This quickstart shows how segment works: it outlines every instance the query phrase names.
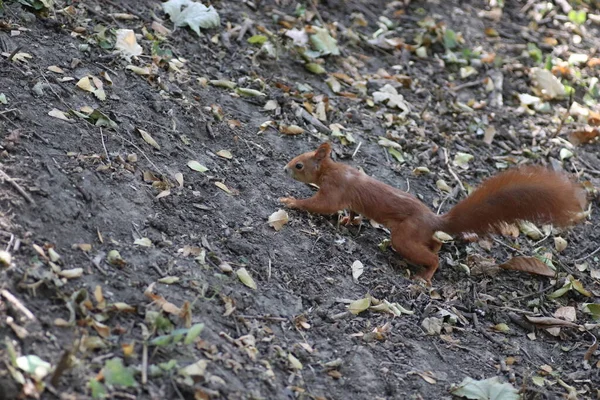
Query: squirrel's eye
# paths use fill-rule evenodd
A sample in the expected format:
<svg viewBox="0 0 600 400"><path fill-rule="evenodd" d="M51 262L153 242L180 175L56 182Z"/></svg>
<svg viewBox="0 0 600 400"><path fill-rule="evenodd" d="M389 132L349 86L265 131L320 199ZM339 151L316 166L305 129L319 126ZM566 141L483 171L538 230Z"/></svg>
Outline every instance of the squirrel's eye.
<svg viewBox="0 0 600 400"><path fill-rule="evenodd" d="M301 170L303 168L303 164L299 162L300 163L296 163L295 166L295 167L297 170Z"/></svg>

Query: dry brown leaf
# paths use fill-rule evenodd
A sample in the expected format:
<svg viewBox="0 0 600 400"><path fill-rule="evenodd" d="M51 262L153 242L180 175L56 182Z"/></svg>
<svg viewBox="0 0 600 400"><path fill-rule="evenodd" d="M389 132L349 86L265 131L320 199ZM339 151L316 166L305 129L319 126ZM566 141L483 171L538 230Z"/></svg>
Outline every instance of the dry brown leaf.
<svg viewBox="0 0 600 400"><path fill-rule="evenodd" d="M578 327L578 325L574 323L560 319L556 318L548 317L536 317L525 315L525 318L531 323L541 328L545 328L545 329L557 327Z"/></svg>
<svg viewBox="0 0 600 400"><path fill-rule="evenodd" d="M277 231L281 230L283 226L284 225L289 221L289 217L286 211L282 209L280 209L269 216L268 220L268 224L272 227Z"/></svg>
<svg viewBox="0 0 600 400"><path fill-rule="evenodd" d="M296 125L280 125L279 129L281 133L288 135L298 135L303 133L304 129Z"/></svg>
<svg viewBox="0 0 600 400"><path fill-rule="evenodd" d="M153 147L158 150L160 150L160 146L159 145L148 132L142 129L138 128L137 129L138 131L146 143L150 144Z"/></svg>
<svg viewBox="0 0 600 400"><path fill-rule="evenodd" d="M574 145L586 144L595 140L600 134L600 130L597 128L593 128L587 127L570 132L568 136L569 141Z"/></svg>
<svg viewBox="0 0 600 400"><path fill-rule="evenodd" d="M215 185L222 190L231 195L235 195L238 194L237 191L235 191L227 187L224 183L220 182L217 181L216 183L215 181Z"/></svg>
<svg viewBox="0 0 600 400"><path fill-rule="evenodd" d="M56 66L52 65L54 66L49 66L48 69L49 70L56 73L63 74L64 74L64 70L57 66Z"/></svg>
<svg viewBox="0 0 600 400"><path fill-rule="evenodd" d="M49 116L66 121L71 122L72 120L68 118L64 112L55 108L48 112L48 114Z"/></svg>
<svg viewBox="0 0 600 400"><path fill-rule="evenodd" d="M557 273L550 268L550 267L538 259L534 257L514 257L505 263L498 266L501 268L507 270L526 272L532 274L550 277L554 277Z"/></svg>
<svg viewBox="0 0 600 400"><path fill-rule="evenodd" d="M97 89L92 85L92 83L89 76L86 76L82 78L77 82L76 86L85 91L92 92L93 92Z"/></svg>
<svg viewBox="0 0 600 400"><path fill-rule="evenodd" d="M574 307L568 306L564 306L566 307L561 307L557 309L554 313L554 317L565 320L571 322L575 322L576 320L576 311Z"/></svg>
<svg viewBox="0 0 600 400"><path fill-rule="evenodd" d="M592 110L589 111L588 120L588 124L592 125L593 126L600 126L600 113Z"/></svg>

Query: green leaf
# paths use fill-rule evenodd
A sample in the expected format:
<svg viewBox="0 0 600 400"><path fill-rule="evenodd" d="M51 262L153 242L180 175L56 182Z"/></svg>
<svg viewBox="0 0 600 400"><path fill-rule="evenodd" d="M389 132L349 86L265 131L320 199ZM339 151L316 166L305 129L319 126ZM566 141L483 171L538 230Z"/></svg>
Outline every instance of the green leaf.
<svg viewBox="0 0 600 400"><path fill-rule="evenodd" d="M553 299L559 298L569 291L572 287L572 286L571 282L567 282L564 286L559 289L548 295L548 298Z"/></svg>
<svg viewBox="0 0 600 400"><path fill-rule="evenodd" d="M103 374L107 385L110 385L124 387L133 387L137 384L134 378L133 370L131 368L123 366L123 359L116 357L106 361L103 370Z"/></svg>
<svg viewBox="0 0 600 400"><path fill-rule="evenodd" d="M177 360L173 359L172 359L167 362L158 364L158 365L161 369L165 371L169 371L173 369L178 365Z"/></svg>
<svg viewBox="0 0 600 400"><path fill-rule="evenodd" d="M324 68L324 67L317 63L307 63L306 65L305 63L305 68L312 73L317 74L322 74L326 73L326 70Z"/></svg>
<svg viewBox="0 0 600 400"><path fill-rule="evenodd" d="M184 341L184 344L191 344L200 334L204 328L204 324L203 323L200 323L193 325L188 331Z"/></svg>
<svg viewBox="0 0 600 400"><path fill-rule="evenodd" d="M586 11L582 10L576 11L577 10L572 10L568 12L568 17L570 21L578 25L581 25L585 23L587 19L587 15Z"/></svg>
<svg viewBox="0 0 600 400"><path fill-rule="evenodd" d="M312 45L314 49L318 51L323 55L340 55L340 51L338 47L335 39L330 35L328 30L323 28L315 27L313 29L317 32L309 37Z"/></svg>
<svg viewBox="0 0 600 400"><path fill-rule="evenodd" d="M259 44L261 45L268 41L268 37L264 35L255 35L247 39L247 42L251 44Z"/></svg>
<svg viewBox="0 0 600 400"><path fill-rule="evenodd" d="M52 367L50 363L46 362L36 355L28 355L16 358L16 365L22 370L26 372L39 381L43 379L50 371Z"/></svg>
<svg viewBox="0 0 600 400"><path fill-rule="evenodd" d="M456 48L458 44L457 39L456 33L452 30L450 29L446 29L444 33L443 40L445 48L449 50Z"/></svg>
<svg viewBox="0 0 600 400"><path fill-rule="evenodd" d="M405 161L403 154L396 149L392 147L390 147L389 149L388 147L388 152L400 163L406 162Z"/></svg>
<svg viewBox="0 0 600 400"><path fill-rule="evenodd" d="M6 95L4 93L0 93L0 103L5 105L9 103L8 102Z"/></svg>
<svg viewBox="0 0 600 400"><path fill-rule="evenodd" d="M172 341L172 336L170 335L162 335L156 337L149 342L149 344L153 346L164 347L169 345Z"/></svg>
<svg viewBox="0 0 600 400"><path fill-rule="evenodd" d="M541 50L533 43L528 43L527 46L529 56L533 59L535 63L541 63L543 58L543 55Z"/></svg>
<svg viewBox="0 0 600 400"><path fill-rule="evenodd" d="M469 399L482 400L520 400L518 390L508 383L502 383L498 377L495 377L479 381L466 377L460 385L450 390L454 396L464 397Z"/></svg>
<svg viewBox="0 0 600 400"><path fill-rule="evenodd" d="M108 393L104 385L100 382L95 379L91 379L89 382L91 393L93 399L104 399L108 397Z"/></svg>
<svg viewBox="0 0 600 400"><path fill-rule="evenodd" d="M582 308L583 312L588 313L592 315L594 319L600 319L600 304L594 303L585 303Z"/></svg>

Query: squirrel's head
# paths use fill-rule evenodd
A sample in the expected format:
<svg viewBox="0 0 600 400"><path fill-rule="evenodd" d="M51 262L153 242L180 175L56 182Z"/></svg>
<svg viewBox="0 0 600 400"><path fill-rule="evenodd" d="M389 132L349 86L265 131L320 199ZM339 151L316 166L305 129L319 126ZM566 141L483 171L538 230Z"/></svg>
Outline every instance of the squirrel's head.
<svg viewBox="0 0 600 400"><path fill-rule="evenodd" d="M287 164L284 169L287 175L300 182L317 184L322 171L322 167L324 162L329 159L331 151L331 147L329 143L323 143L314 151L304 153L296 157Z"/></svg>

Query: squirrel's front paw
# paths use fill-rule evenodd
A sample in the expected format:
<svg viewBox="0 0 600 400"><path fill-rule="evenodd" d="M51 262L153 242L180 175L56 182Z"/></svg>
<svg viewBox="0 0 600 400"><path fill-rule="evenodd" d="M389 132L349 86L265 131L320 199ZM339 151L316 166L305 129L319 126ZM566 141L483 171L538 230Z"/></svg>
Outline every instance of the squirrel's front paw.
<svg viewBox="0 0 600 400"><path fill-rule="evenodd" d="M296 203L296 199L292 197L281 197L283 198L279 198L279 202L290 208L294 208Z"/></svg>

